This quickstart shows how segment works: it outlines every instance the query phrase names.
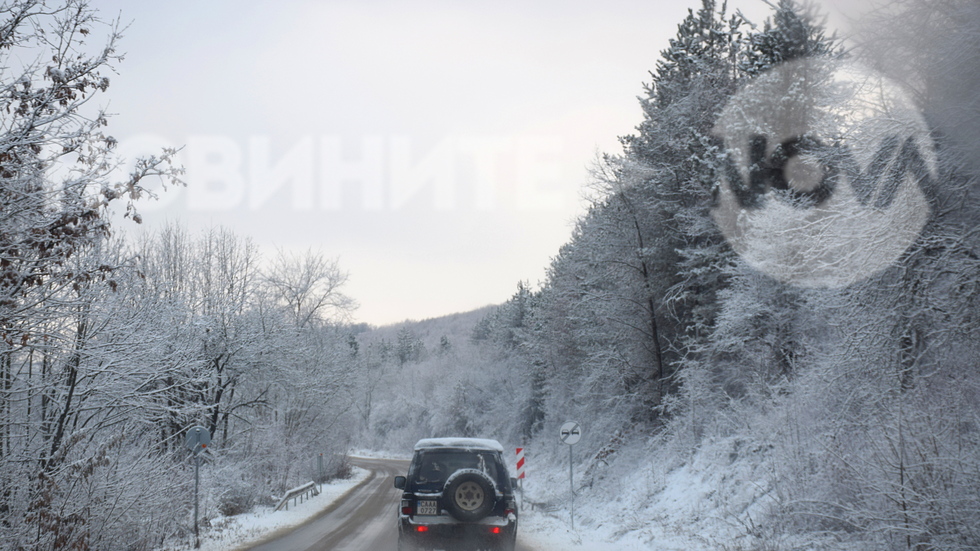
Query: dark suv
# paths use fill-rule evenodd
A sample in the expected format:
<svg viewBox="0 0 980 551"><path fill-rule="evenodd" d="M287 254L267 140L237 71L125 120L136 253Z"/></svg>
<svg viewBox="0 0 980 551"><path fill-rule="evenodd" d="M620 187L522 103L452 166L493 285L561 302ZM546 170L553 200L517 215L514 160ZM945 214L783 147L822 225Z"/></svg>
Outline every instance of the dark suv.
<svg viewBox="0 0 980 551"><path fill-rule="evenodd" d="M510 476L502 458L503 447L495 440L467 438L421 439L416 445L407 476L395 476L394 486L403 490L398 519L398 551L429 549L514 551L516 538L518 515L514 493L515 482Z"/></svg>

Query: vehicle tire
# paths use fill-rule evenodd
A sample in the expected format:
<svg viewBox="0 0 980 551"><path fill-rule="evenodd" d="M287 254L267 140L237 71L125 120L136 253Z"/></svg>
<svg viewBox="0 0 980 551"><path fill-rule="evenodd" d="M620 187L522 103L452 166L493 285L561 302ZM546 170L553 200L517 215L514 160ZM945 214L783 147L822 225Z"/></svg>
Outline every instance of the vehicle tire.
<svg viewBox="0 0 980 551"><path fill-rule="evenodd" d="M480 520L489 515L493 509L496 498L495 486L488 476L481 471L468 469L456 473L449 477L443 493L444 507L456 519L465 522L471 522Z"/></svg>

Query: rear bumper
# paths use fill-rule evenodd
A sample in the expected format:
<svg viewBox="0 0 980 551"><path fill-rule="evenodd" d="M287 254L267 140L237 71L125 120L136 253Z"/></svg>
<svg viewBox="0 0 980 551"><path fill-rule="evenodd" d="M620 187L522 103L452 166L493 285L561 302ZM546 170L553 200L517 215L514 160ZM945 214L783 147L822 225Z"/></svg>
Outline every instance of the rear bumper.
<svg viewBox="0 0 980 551"><path fill-rule="evenodd" d="M516 537L517 519L513 514L506 517L488 517L478 522L468 523L460 522L450 516L419 516L415 517L399 516L399 533L400 537L422 547L449 541L454 542L463 542L477 544L486 544L492 547L501 542L512 541Z"/></svg>

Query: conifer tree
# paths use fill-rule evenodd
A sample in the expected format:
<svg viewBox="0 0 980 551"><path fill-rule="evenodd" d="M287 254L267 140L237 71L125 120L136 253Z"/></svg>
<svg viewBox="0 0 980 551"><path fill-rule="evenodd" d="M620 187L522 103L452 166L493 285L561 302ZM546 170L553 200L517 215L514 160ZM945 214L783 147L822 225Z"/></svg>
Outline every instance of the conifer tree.
<svg viewBox="0 0 980 551"><path fill-rule="evenodd" d="M806 299L809 295L791 284L780 282L758 273L732 254L726 246L728 261L714 266L717 279L725 282L725 288L709 332L710 338L694 343L694 362L708 362L716 373L713 380L732 395L742 395L749 391L746 386L751 381L770 383L791 374L800 356L805 352L806 332L804 319L807 315ZM748 33L739 68L746 83L781 64L804 59L826 59L843 56L834 36L827 35L816 7L811 4L800 4L794 0L780 0L772 16L765 21L761 29ZM759 100L775 106L808 103L813 91L785 84L785 97L766 97ZM688 249L691 257L719 258L707 250ZM722 174L722 168L716 164L712 167L715 180ZM729 153L720 151L717 158L725 159ZM769 144L770 151L776 144Z"/></svg>
<svg viewBox="0 0 980 551"><path fill-rule="evenodd" d="M710 325L709 309L718 283L705 265L717 261L704 254L687 267L689 248L720 247L721 240L709 217L713 183L711 168L715 152L710 133L716 115L737 84L743 21L738 15L729 17L711 0L704 0L698 12L690 11L662 56L640 101L645 115L635 134L622 138L624 154L605 157L595 170L596 195L591 210L581 219L572 238L552 264L547 283L539 296L533 349L543 363L550 366L550 377L570 377L589 394L579 395L566 384L562 393L552 386L551 403L616 404L631 426L646 426L658 418L663 397L672 389L671 377L682 356L684 335ZM603 384L602 394L587 391Z"/></svg>
<svg viewBox="0 0 980 551"><path fill-rule="evenodd" d="M717 148L711 135L715 117L738 85L745 21L738 15L726 16L725 7L706 0L698 12L690 11L659 62L641 101L645 115L635 134L624 138L624 155L609 159L612 171L609 202L638 223L632 225L652 317L660 319L661 360L658 372L658 396L671 389L665 382L685 360L692 342L704 338L715 314L716 293L724 284L716 275L730 254L709 216L715 182L714 167Z"/></svg>

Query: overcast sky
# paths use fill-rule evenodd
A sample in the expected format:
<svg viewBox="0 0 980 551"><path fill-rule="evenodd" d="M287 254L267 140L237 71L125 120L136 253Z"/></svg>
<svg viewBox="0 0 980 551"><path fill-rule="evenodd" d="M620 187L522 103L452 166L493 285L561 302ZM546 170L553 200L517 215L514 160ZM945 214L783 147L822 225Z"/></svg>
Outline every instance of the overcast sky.
<svg viewBox="0 0 980 551"><path fill-rule="evenodd" d="M108 92L111 131L129 155L158 144L185 145L181 160L188 168L188 188L166 191L159 202L142 206L146 229L177 220L194 230L220 224L254 240L268 258L279 247L298 252L311 248L338 259L351 276L346 291L361 304L355 319L373 324L428 318L505 301L521 280L537 285L583 209L581 198L591 164L599 152L619 152L618 136L630 133L641 117L636 97L692 1L662 0L464 2L428 0L414 2L282 0L274 2L208 1L133 2L94 0L103 15L131 22L121 45L126 57ZM729 2L760 23L768 9L762 0Z"/></svg>

